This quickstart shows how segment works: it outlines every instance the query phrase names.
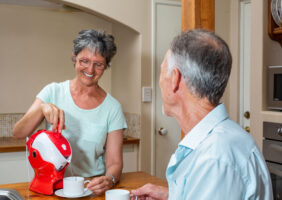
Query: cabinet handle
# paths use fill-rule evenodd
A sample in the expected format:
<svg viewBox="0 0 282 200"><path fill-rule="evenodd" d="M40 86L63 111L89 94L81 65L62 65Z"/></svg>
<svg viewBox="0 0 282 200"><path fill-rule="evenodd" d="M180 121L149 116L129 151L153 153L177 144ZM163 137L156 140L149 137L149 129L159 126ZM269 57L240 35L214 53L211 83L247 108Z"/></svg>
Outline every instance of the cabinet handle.
<svg viewBox="0 0 282 200"><path fill-rule="evenodd" d="M282 136L282 128L281 127L277 129L277 134L280 136Z"/></svg>

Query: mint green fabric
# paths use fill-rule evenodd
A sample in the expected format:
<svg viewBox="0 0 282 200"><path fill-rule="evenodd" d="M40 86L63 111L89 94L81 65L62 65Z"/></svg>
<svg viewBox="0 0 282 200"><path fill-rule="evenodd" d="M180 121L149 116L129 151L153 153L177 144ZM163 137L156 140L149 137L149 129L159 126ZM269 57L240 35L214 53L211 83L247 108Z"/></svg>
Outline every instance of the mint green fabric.
<svg viewBox="0 0 282 200"><path fill-rule="evenodd" d="M36 97L47 103L51 103L57 106L65 112L65 125L66 129L61 132L66 137L70 144L72 149L72 156L71 165L67 167L66 176L72 175L71 170L71 166L74 174L85 177L89 177L104 174L105 172L105 165L104 156L105 150L104 148L107 136L107 133L117 130L127 128L127 126L120 103L108 93L103 102L99 106L94 109L87 110L79 108L74 102L70 92L70 82L69 80L59 83L51 83L44 87ZM48 123L47 128L50 130L52 126Z"/></svg>

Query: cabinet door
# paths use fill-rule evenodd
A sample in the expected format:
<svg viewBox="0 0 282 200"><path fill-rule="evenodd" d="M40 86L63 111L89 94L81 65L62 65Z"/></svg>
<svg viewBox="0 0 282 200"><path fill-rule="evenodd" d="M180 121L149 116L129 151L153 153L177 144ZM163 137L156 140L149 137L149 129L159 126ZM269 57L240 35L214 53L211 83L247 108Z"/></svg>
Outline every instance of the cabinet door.
<svg viewBox="0 0 282 200"><path fill-rule="evenodd" d="M134 144L127 144L123 145L123 173L126 172L134 172L138 171L138 145Z"/></svg>
<svg viewBox="0 0 282 200"><path fill-rule="evenodd" d="M0 184L6 184L24 182L30 182L34 176L34 174L33 170L30 165L27 158L26 157L26 153L25 151L23 152L18 152L0 153Z"/></svg>

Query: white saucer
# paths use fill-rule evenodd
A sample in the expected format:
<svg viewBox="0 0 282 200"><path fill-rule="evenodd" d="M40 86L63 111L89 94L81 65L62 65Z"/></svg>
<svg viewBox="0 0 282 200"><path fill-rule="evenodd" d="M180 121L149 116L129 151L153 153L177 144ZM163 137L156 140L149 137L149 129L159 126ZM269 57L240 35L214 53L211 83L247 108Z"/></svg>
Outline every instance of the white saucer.
<svg viewBox="0 0 282 200"><path fill-rule="evenodd" d="M92 194L92 191L88 190L87 190L82 194L78 196L72 196L66 195L63 193L63 189L58 189L60 190L55 191L55 195L60 196L58 197L73 198L78 198L88 196Z"/></svg>

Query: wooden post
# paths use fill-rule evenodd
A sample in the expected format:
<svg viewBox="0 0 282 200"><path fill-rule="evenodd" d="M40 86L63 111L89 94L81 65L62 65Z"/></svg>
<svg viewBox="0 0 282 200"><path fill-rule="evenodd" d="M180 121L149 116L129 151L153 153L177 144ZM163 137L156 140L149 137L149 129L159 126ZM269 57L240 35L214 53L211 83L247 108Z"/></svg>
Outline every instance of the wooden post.
<svg viewBox="0 0 282 200"><path fill-rule="evenodd" d="M184 31L196 28L200 28L207 29L213 31L214 31L215 23L215 0L182 0L182 27L182 31Z"/></svg>
<svg viewBox="0 0 282 200"><path fill-rule="evenodd" d="M182 18L181 16L182 23L181 21L182 27L182 31L190 30L193 29L198 28L207 29L211 31L214 31L215 27L215 0L182 0ZM185 137L184 136L184 134L182 130L181 132L181 138Z"/></svg>

